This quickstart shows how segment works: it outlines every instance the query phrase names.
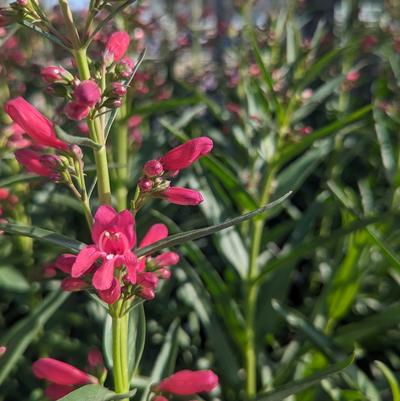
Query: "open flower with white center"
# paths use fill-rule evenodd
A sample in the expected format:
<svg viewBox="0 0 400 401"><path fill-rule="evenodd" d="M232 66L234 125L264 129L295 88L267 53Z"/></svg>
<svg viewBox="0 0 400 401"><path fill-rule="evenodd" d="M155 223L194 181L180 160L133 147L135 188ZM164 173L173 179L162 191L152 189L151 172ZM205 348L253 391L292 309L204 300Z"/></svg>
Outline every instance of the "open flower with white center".
<svg viewBox="0 0 400 401"><path fill-rule="evenodd" d="M136 242L136 236L134 226L135 223L132 214L127 210L118 213L110 206L103 205L99 207L95 215L92 231L92 239L94 243L83 248L78 255L72 267L71 276L77 278L85 274L93 265L97 260L101 260L99 266L94 273L92 282L95 289L102 291L110 289L113 284L115 275L118 271L117 269L125 266L127 275L131 283L136 283L136 271L137 259L132 250Z"/></svg>

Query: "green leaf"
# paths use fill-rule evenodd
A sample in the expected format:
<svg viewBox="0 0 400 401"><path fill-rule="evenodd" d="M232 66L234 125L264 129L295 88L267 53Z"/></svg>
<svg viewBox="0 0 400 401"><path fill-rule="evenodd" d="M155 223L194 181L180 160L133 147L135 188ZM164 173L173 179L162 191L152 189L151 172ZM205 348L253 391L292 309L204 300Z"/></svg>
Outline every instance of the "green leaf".
<svg viewBox="0 0 400 401"><path fill-rule="evenodd" d="M400 401L400 390L398 382L395 375L393 373L383 362L379 361L375 361L375 364L383 374L388 382L390 386L392 394L392 397L393 401Z"/></svg>
<svg viewBox="0 0 400 401"><path fill-rule="evenodd" d="M7 347L7 351L0 359L0 385L8 377L11 371L17 364L19 360L32 341L36 340L39 333L45 324L57 310L62 303L67 299L70 294L65 292L56 291L47 296L43 302L33 310L29 316L23 319L10 328L0 339L0 344Z"/></svg>
<svg viewBox="0 0 400 401"><path fill-rule="evenodd" d="M345 369L354 362L354 355L353 355L339 362L334 364L323 370L313 375L302 380L297 380L287 384L275 390L261 394L260 394L254 398L254 401L281 401L290 396L291 395L296 394L308 388L317 384L321 381L331 376L340 372Z"/></svg>
<svg viewBox="0 0 400 401"><path fill-rule="evenodd" d="M279 163L282 164L293 158L303 151L311 146L317 140L325 138L330 135L337 132L348 125L354 122L359 120L367 115L372 109L372 105L368 105L354 112L349 115L344 117L339 120L332 123L322 128L317 130L303 138L299 143L286 146L282 151L281 155L279 159Z"/></svg>
<svg viewBox="0 0 400 401"><path fill-rule="evenodd" d="M143 353L146 334L146 324L143 304L141 304L129 311L128 324L128 361L129 377L132 377L140 362ZM110 315L107 315L104 326L104 333L103 337L104 345L104 354L108 365L111 369L113 367L112 346L112 319Z"/></svg>
<svg viewBox="0 0 400 401"><path fill-rule="evenodd" d="M71 135L66 132L59 126L55 125L54 127L57 135L60 139L66 142L71 144L75 144L81 146L86 146L96 150L102 149L102 145L97 143L88 137L81 137L73 135Z"/></svg>
<svg viewBox="0 0 400 401"><path fill-rule="evenodd" d="M37 33L38 33L47 39L60 46L66 50L70 50L68 46L63 43L58 37L50 33L44 31L39 27L30 22L25 19L22 20L18 22L25 27Z"/></svg>
<svg viewBox="0 0 400 401"><path fill-rule="evenodd" d="M149 380L149 384L142 394L141 401L146 401L150 392L150 386L153 384L159 382L163 378L171 374L174 368L177 355L178 348L178 344L177 337L179 328L180 328L178 319L176 319L171 324L165 337L164 342L155 362L154 362L152 371Z"/></svg>
<svg viewBox="0 0 400 401"><path fill-rule="evenodd" d="M131 75L124 83L128 88L130 84L137 72L140 66L144 59L146 52L146 48L144 48L139 55L135 63L135 65ZM109 116L107 120L104 132L105 140L107 140L109 134L112 126L118 113L119 109L117 108L109 112Z"/></svg>
<svg viewBox="0 0 400 401"><path fill-rule="evenodd" d="M301 121L310 114L330 95L335 91L344 80L345 78L344 76L340 76L332 79L328 81L324 84L314 91L313 95L306 101L304 105L297 109L294 113L292 119L292 125Z"/></svg>
<svg viewBox="0 0 400 401"><path fill-rule="evenodd" d="M0 180L0 186L1 188L6 187L12 186L12 185L24 182L37 181L43 180L44 178L43 177L30 174L17 174Z"/></svg>
<svg viewBox="0 0 400 401"><path fill-rule="evenodd" d="M333 341L333 340L318 329L311 323L299 312L291 308L284 307L275 300L274 299L273 304L274 309L283 317L290 326L298 330L310 340L313 345L318 348L318 350L331 360L336 362L339 358L343 358L345 354ZM371 401L380 401L381 399L378 391L375 386L364 372L355 365L352 365L346 372L344 378L349 385L360 391Z"/></svg>
<svg viewBox="0 0 400 401"><path fill-rule="evenodd" d="M170 236L163 240L158 241L151 245L143 248L138 249L136 253L138 257L153 253L169 247L180 245L180 244L210 235L216 232L220 231L248 220L258 215L279 205L291 195L291 191L285 195L273 202L251 212L235 218L226 221L226 222L203 228L188 231Z"/></svg>
<svg viewBox="0 0 400 401"><path fill-rule="evenodd" d="M381 153L382 162L385 169L385 172L389 182L392 182L395 177L397 168L396 161L395 151L392 143L390 137L389 133L386 126L386 118L383 112L376 107L375 107L373 111L373 115L375 123L375 129Z"/></svg>
<svg viewBox="0 0 400 401"><path fill-rule="evenodd" d="M366 231L370 238L381 250L384 256L391 265L396 268L396 270L400 272L400 259L392 248L381 239L379 234L372 228L368 227L365 227L365 231ZM349 202L344 192L337 184L332 181L328 182L328 187L345 208L356 217L360 219L363 218L352 207Z"/></svg>
<svg viewBox="0 0 400 401"><path fill-rule="evenodd" d="M100 385L94 384L90 384L79 388L78 389L59 399L59 401L113 401L122 400L127 398L131 398L136 392L135 390L126 394L118 394Z"/></svg>
<svg viewBox="0 0 400 401"><path fill-rule="evenodd" d="M0 266L0 288L5 291L24 292L28 291L30 287L28 282L25 278L15 267L11 266Z"/></svg>
<svg viewBox="0 0 400 401"><path fill-rule="evenodd" d="M17 224L7 223L0 223L0 229L10 234L19 235L30 237L38 240L56 245L61 247L66 248L74 252L79 252L85 245L85 244L74 239L55 233L52 231L36 227L30 226L25 226Z"/></svg>
<svg viewBox="0 0 400 401"><path fill-rule="evenodd" d="M268 263L265 269L262 270L257 278L253 282L253 284L259 284L265 280L274 270L287 265L291 261L298 260L298 259L315 251L316 247L323 246L329 243L338 241L338 239L350 234L367 226L388 219L392 219L396 215L392 213L387 213L379 216L367 218L362 220L356 221L350 224L349 225L333 231L329 235L323 236L315 237L308 240L304 240L303 243L286 252L276 258Z"/></svg>

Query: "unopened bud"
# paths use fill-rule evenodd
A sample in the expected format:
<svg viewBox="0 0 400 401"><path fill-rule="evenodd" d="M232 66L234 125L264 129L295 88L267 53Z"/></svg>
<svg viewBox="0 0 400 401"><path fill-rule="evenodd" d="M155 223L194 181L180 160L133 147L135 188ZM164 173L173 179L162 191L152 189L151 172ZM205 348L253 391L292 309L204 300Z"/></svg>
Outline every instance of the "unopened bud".
<svg viewBox="0 0 400 401"><path fill-rule="evenodd" d="M147 162L146 162L143 169L144 173L149 177L156 177L160 176L164 172L162 164L157 160L151 160Z"/></svg>
<svg viewBox="0 0 400 401"><path fill-rule="evenodd" d="M144 178L140 180L138 185L139 185L140 190L143 192L150 192L153 188L153 181L147 178Z"/></svg>

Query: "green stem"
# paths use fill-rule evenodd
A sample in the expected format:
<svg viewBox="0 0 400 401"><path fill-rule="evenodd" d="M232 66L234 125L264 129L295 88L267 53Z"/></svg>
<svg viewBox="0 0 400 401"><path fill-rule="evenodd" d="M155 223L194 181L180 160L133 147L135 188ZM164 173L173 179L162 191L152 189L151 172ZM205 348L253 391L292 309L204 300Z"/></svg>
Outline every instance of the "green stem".
<svg viewBox="0 0 400 401"><path fill-rule="evenodd" d="M115 142L116 155L115 156L116 162L119 166L116 170L116 175L117 177L115 185L115 194L116 196L118 209L122 210L127 208L127 187L126 185L128 177L128 130L127 123L124 121L127 114L127 106L126 99L119 112L118 119L116 123Z"/></svg>
<svg viewBox="0 0 400 401"><path fill-rule="evenodd" d="M253 222L253 232L251 242L250 256L247 280L247 287L245 303L246 336L245 353L246 385L246 394L248 399L253 398L257 392L257 370L256 347L256 341L254 328L256 316L256 308L259 288L258 284L253 284L253 280L258 276L258 258L260 251L264 225L267 217ZM259 204L260 206L265 205L268 201L272 192L275 175L277 170L277 166L271 166L265 178Z"/></svg>
<svg viewBox="0 0 400 401"><path fill-rule="evenodd" d="M107 155L103 128L101 125L99 118L92 119L88 118L88 125L91 139L103 146L99 149L94 149L94 154L96 166L98 182L98 191L100 202L103 204L111 204L111 193ZM85 47L77 50L74 50L74 55L81 80L86 80L91 78Z"/></svg>
<svg viewBox="0 0 400 401"><path fill-rule="evenodd" d="M128 313L123 316L113 316L112 321L112 339L113 361L113 366L114 386L115 392L120 394L129 392L128 362L127 357L128 324ZM128 401L128 399L124 399L120 401Z"/></svg>

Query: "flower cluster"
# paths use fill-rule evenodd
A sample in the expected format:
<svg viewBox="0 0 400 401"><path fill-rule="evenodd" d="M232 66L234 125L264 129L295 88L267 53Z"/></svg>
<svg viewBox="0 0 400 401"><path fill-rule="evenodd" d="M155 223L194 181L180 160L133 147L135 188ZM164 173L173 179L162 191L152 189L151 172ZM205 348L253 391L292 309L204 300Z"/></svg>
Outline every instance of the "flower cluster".
<svg viewBox="0 0 400 401"><path fill-rule="evenodd" d="M207 155L213 149L213 143L211 139L207 137L200 137L188 141L183 144L176 147L158 159L151 160L145 163L143 170L143 175L139 182L139 188L141 193L144 197L149 196L161 197L172 203L180 205L199 205L203 200L201 193L195 190L170 185L170 179L177 176L180 170L187 168L201 157Z"/></svg>
<svg viewBox="0 0 400 401"><path fill-rule="evenodd" d="M169 267L179 263L179 255L174 252L164 252L157 256L143 256L138 259L132 250L136 243L135 223L131 212L125 210L119 213L109 206L102 206L96 211L92 232L93 244L83 248L77 256L70 254L64 254L59 256L54 263L45 267L46 276L54 276L58 270L69 276L62 280L61 286L64 291L76 291L93 288L104 302L112 304L122 298L128 301L136 296L149 300L154 298L159 279L168 279L171 275ZM139 244L139 249L147 246L168 236L168 228L162 224L154 224Z"/></svg>

